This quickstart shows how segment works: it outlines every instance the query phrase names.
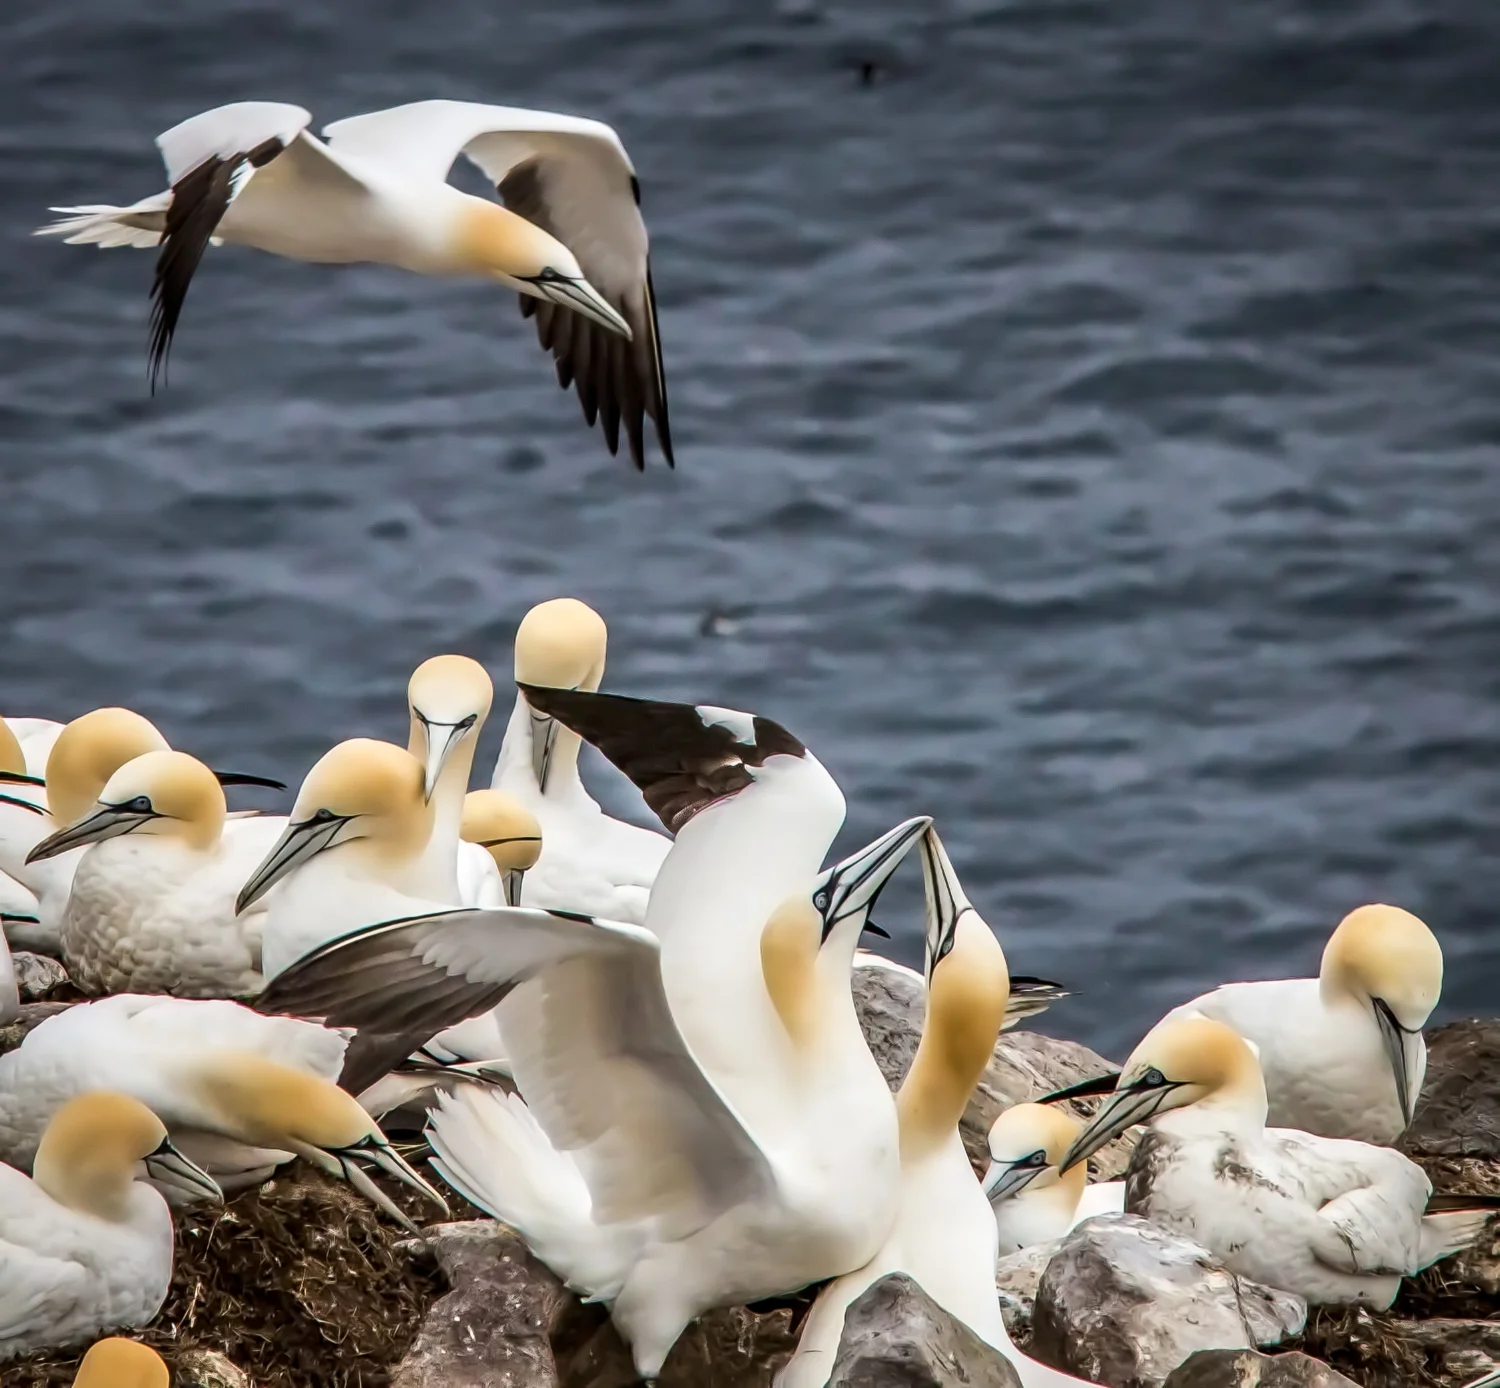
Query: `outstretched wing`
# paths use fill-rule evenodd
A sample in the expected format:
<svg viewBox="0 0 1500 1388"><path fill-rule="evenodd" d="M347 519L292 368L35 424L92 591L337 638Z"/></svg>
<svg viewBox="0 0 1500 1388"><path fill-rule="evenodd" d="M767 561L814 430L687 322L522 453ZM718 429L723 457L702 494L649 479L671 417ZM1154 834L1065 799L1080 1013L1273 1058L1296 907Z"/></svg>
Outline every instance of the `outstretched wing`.
<svg viewBox="0 0 1500 1388"><path fill-rule="evenodd" d="M652 418L665 461L674 463L647 232L640 210L640 185L617 133L601 122L558 114L484 104L437 100L415 103L332 123L323 131L334 150L397 168L411 177L443 179L460 153L470 158L494 185L508 208L553 235L574 253L587 279L631 325L632 342L562 306L521 295L522 315L536 318L540 344L554 355L561 387L575 386L588 425L600 421L610 453L616 453L622 423L636 468L644 468L644 417Z"/></svg>

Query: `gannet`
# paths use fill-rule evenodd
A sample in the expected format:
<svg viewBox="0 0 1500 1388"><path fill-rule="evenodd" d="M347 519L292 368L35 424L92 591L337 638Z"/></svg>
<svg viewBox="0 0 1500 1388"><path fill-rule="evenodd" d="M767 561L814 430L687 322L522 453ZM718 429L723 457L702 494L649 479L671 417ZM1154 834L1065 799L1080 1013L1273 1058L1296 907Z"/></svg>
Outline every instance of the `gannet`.
<svg viewBox="0 0 1500 1388"><path fill-rule="evenodd" d="M172 1270L173 1230L171 1214L161 1193L137 1179L140 1173L201 1194L220 1199L220 1191L208 1175L174 1149L159 1118L137 1100L119 1094L96 1092L76 1097L55 1112L36 1151L31 1179L10 1167L0 1167L0 1361L84 1341L104 1330L148 1324L164 1302Z"/></svg>
<svg viewBox="0 0 1500 1388"><path fill-rule="evenodd" d="M22 766L8 769L24 770L38 776L43 775L51 749L65 725L54 720L42 718L11 718L0 719L0 726L5 730L0 735L2 741L7 733L22 752L23 761Z"/></svg>
<svg viewBox="0 0 1500 1388"><path fill-rule="evenodd" d="M1330 1137L1393 1144L1411 1120L1426 1070L1426 1045L1421 1031L1440 998L1443 973L1442 947L1423 921L1399 907L1368 904L1346 915L1326 944L1318 978L1229 983L1170 1012L1168 1019L1197 1014L1225 1022L1256 1045L1269 1099L1268 1123Z"/></svg>
<svg viewBox="0 0 1500 1388"><path fill-rule="evenodd" d="M1083 1128L1083 1122L1065 1110L1040 1103L1020 1103L1006 1110L994 1121L987 1136L990 1161L981 1183L991 1204L999 1236L999 1256L1004 1257L1029 1246L1061 1238L1077 1224L1094 1215L1119 1212L1124 1208L1124 1181L1087 1184L1087 1164L1079 1164L1060 1174L1058 1166Z"/></svg>
<svg viewBox="0 0 1500 1388"><path fill-rule="evenodd" d="M1061 984L1031 976L1011 974L1010 990L1003 1030L1010 1030L1026 1019L1045 1011L1055 1002L1071 995ZM921 972L870 949L862 948L855 953L854 968L890 973L902 977L925 989L926 981ZM867 924L866 931L888 938L887 933L872 924Z"/></svg>
<svg viewBox="0 0 1500 1388"><path fill-rule="evenodd" d="M350 1025L443 1024L503 1001L501 1020L523 1104L472 1086L442 1097L429 1134L450 1183L521 1229L541 1257L576 1287L608 1303L642 1377L654 1378L682 1329L702 1310L776 1294L864 1264L881 1245L893 1217L899 1169L894 1104L860 1032L850 989L851 958L871 901L928 820L910 820L825 875L817 869L843 818L844 800L832 778L794 736L770 720L739 711L526 687L532 706L596 744L642 789L648 804L677 827L677 840L656 878L645 927L536 908L448 912L376 925L334 941L278 977L261 1004Z"/></svg>
<svg viewBox="0 0 1500 1388"><path fill-rule="evenodd" d="M1435 1197L1423 1169L1391 1149L1265 1126L1268 1105L1262 1073L1249 1043L1224 1023L1200 1016L1163 1020L1146 1036L1126 1063L1112 1097L1104 1102L1060 1163L1065 1172L1135 1123L1149 1122L1126 1175L1126 1210L1183 1233L1218 1255L1232 1271L1303 1297L1310 1304L1360 1304L1384 1310L1394 1300L1400 1280L1472 1243L1495 1209L1496 1197Z"/></svg>
<svg viewBox="0 0 1500 1388"><path fill-rule="evenodd" d="M513 796L490 788L470 792L464 799L461 835L465 843L482 848L491 870L485 874L475 874L466 882L461 872L461 898L464 904L481 906L520 905L525 874L536 865L542 850L542 829L535 815Z"/></svg>
<svg viewBox="0 0 1500 1388"><path fill-rule="evenodd" d="M441 1197L395 1153L363 1108L335 1085L345 1047L344 1037L309 1022L263 1016L226 1000L190 1000L125 994L71 1007L36 1026L17 1049L0 1057L0 1159L17 1166L27 1163L52 1113L76 1095L103 1087L125 1093L146 1104L166 1125L177 1144L231 1190L259 1183L277 1166L299 1155L329 1174L347 1180L401 1223L409 1222L357 1165L364 1160L420 1191L441 1208Z"/></svg>
<svg viewBox="0 0 1500 1388"><path fill-rule="evenodd" d="M454 904L479 904L462 896L462 886L486 875L491 862L485 850L461 842L461 826L475 748L493 699L493 682L480 664L462 655L439 655L424 661L411 676L408 687L409 729L408 751L424 766L423 796L433 804L433 823L423 855L424 892Z"/></svg>
<svg viewBox="0 0 1500 1388"><path fill-rule="evenodd" d="M112 1337L96 1342L85 1355L73 1383L73 1388L170 1388L170 1375L165 1363L155 1351L141 1343L118 1337Z"/></svg>
<svg viewBox="0 0 1500 1388"><path fill-rule="evenodd" d="M209 768L183 752L152 751L127 763L112 775L91 810L36 845L26 857L30 865L88 845L74 872L61 932L62 954L72 982L88 994L135 992L194 997L252 996L260 991L260 933L265 910L236 915L234 898L248 873L277 839L279 821L245 820L234 835L225 835L226 802L223 789Z"/></svg>
<svg viewBox="0 0 1500 1388"><path fill-rule="evenodd" d="M543 853L526 878L523 904L574 910L633 923L643 922L651 886L672 842L665 835L607 816L585 788L578 773L579 737L556 720L538 711L521 692L516 700L491 781L492 788L512 794L537 817L543 832ZM515 679L521 684L596 691L603 677L607 637L604 621L594 610L576 599L559 597L530 608L517 629L514 650Z"/></svg>
<svg viewBox="0 0 1500 1388"><path fill-rule="evenodd" d="M616 453L622 422L636 467L644 467L644 417L653 419L663 456L671 464L672 454L648 243L634 168L615 130L600 122L552 113L435 99L347 118L324 127L325 144L308 131L312 116L302 107L274 102L239 102L198 114L157 137L171 188L126 207L95 205L50 209L63 217L37 231L72 243L159 248L152 297L150 364L153 386L166 358L191 280L208 245L226 242L315 263L375 262L423 274L483 278L519 291L523 316L535 316L541 345L555 356L560 386L575 384L589 426L599 417L610 454ZM461 192L445 179L463 154L496 186L505 206Z"/></svg>

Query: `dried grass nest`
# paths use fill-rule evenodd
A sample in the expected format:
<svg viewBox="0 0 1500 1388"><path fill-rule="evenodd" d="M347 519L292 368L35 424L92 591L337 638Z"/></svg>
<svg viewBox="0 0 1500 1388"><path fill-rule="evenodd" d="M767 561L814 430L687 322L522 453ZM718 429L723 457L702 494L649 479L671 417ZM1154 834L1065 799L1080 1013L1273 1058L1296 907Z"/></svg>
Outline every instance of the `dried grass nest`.
<svg viewBox="0 0 1500 1388"><path fill-rule="evenodd" d="M149 1329L126 1332L157 1349L173 1369L184 1351L218 1350L262 1388L382 1388L416 1336L427 1307L447 1289L443 1278L421 1243L346 1186L299 1162L285 1168L268 1184L217 1206L177 1212L176 1264L167 1302ZM70 1385L85 1345L74 1351L48 1354L6 1365L0 1375L5 1388ZM402 1186L381 1185L419 1223L434 1212ZM456 1219L474 1216L466 1207L454 1210Z"/></svg>

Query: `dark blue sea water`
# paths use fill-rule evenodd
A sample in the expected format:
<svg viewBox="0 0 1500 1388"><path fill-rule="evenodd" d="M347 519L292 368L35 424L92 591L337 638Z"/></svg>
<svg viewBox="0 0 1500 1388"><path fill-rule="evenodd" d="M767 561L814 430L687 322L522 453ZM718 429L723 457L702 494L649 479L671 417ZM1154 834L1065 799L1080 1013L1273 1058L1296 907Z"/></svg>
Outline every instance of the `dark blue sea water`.
<svg viewBox="0 0 1500 1388"><path fill-rule="evenodd" d="M1046 1025L1119 1054L1168 1006L1224 978L1304 974L1346 908L1386 898L1428 918L1448 952L1446 1013L1490 1009L1500 974L1500 469L1500 10L1482 0L1272 0L1238 6L1092 0L682 0L280 4L59 0L0 18L0 445L0 712L67 717L106 701L140 707L180 746L228 765L295 778L337 737L404 734L403 681L424 655L460 649L507 676L513 625L534 600L575 593L608 617L611 689L749 708L780 720L810 743L848 792L850 846L913 811L936 815L975 902L1000 933L1013 967L1077 987ZM150 400L144 379L149 255L29 240L50 203L133 200L161 186L151 137L190 113L231 99L292 99L327 119L439 94L573 111L616 124L644 183L680 467L637 476L585 429L507 293L377 269L298 266L233 248L210 252L190 295L166 392ZM908 959L919 949L916 871L882 910ZM594 765L599 792L629 810L631 788Z"/></svg>

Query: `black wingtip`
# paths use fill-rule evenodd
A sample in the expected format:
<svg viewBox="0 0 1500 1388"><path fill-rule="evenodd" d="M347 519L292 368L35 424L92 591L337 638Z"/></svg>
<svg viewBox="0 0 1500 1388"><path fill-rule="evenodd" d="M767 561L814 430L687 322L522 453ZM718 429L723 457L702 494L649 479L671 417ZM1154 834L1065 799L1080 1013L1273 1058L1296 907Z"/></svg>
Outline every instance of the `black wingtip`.
<svg viewBox="0 0 1500 1388"><path fill-rule="evenodd" d="M1071 996L1071 991L1064 985L1034 976L1013 974L1010 978L1010 986L1012 994L1043 995L1058 998Z"/></svg>
<svg viewBox="0 0 1500 1388"><path fill-rule="evenodd" d="M257 787L283 791L288 789L287 784L276 779L249 774L219 771L214 771L214 775L221 787Z"/></svg>
<svg viewBox="0 0 1500 1388"><path fill-rule="evenodd" d="M1082 1081L1072 1086L1052 1092L1034 1102L1049 1104L1071 1099L1099 1097L1113 1093L1119 1080L1120 1072L1114 1071L1103 1075Z"/></svg>

